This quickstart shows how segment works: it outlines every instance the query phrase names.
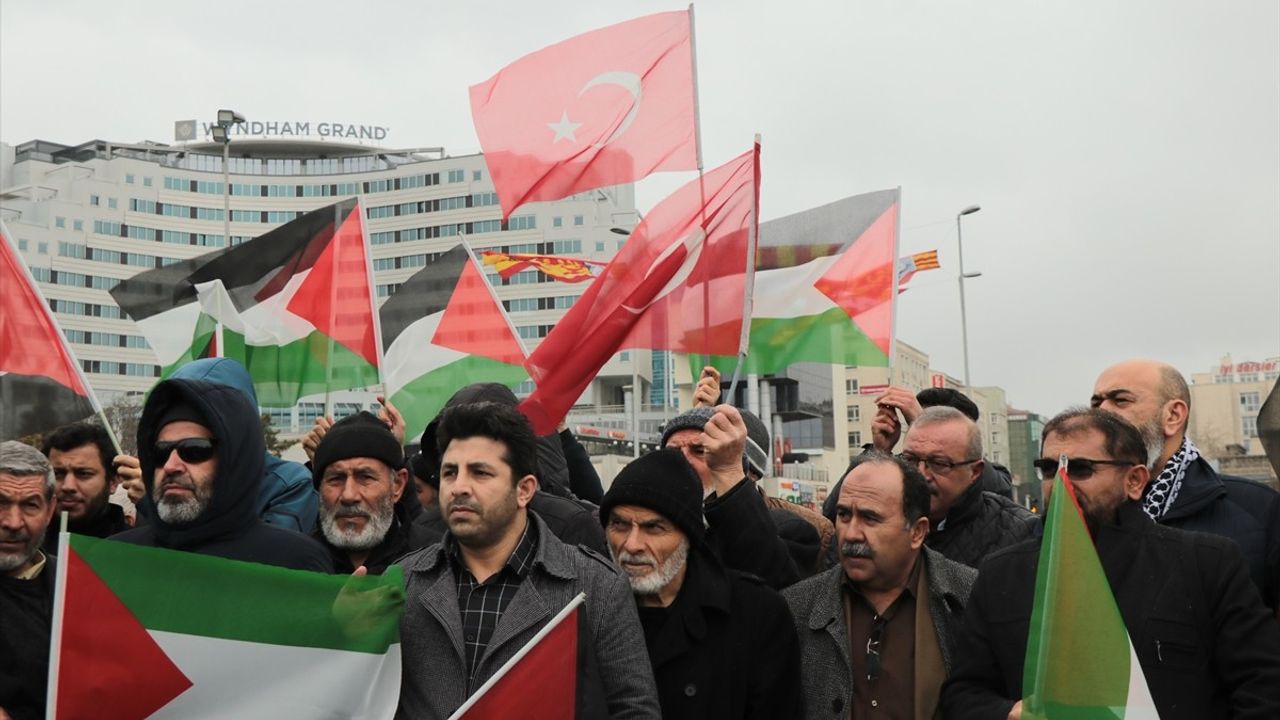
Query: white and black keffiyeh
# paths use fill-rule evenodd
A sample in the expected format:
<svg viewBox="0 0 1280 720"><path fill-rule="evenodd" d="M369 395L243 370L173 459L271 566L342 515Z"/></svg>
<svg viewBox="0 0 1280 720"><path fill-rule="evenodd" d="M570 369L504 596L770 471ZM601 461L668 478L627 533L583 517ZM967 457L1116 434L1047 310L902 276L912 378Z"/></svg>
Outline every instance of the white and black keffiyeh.
<svg viewBox="0 0 1280 720"><path fill-rule="evenodd" d="M1166 463L1159 475L1149 485L1143 501L1143 510L1154 520L1158 520L1167 513L1175 501L1181 488L1188 466L1200 457L1199 450L1188 437L1184 437L1183 442L1179 449Z"/></svg>

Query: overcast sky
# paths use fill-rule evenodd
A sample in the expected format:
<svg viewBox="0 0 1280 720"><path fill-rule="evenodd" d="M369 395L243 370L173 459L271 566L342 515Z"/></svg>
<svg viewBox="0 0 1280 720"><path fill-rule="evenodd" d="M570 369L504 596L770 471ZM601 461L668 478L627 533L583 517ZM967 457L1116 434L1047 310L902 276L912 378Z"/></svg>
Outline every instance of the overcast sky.
<svg viewBox="0 0 1280 720"><path fill-rule="evenodd" d="M710 168L747 149L754 133L763 134L762 218L769 219L861 192L903 186L902 253L938 248L944 269L918 275L900 305L899 338L929 353L934 367L962 376L954 214L974 202L984 209L964 219L966 269L984 274L967 284L972 381L1005 387L1010 404L1049 415L1086 398L1101 367L1132 355L1163 358L1189 373L1209 371L1228 352L1236 362L1280 355L1280 4L1272 0L1123 0L924 2L893 0L833 2L715 0L695 6L704 155ZM14 144L36 138L59 142L171 140L174 119L211 119L219 107L231 107L251 118L388 125L392 147L443 145L453 155L478 151L466 90L523 54L586 30L683 5L652 2L240 2L186 2L0 0L0 140ZM689 177L675 174L641 182L637 200L643 211Z"/></svg>

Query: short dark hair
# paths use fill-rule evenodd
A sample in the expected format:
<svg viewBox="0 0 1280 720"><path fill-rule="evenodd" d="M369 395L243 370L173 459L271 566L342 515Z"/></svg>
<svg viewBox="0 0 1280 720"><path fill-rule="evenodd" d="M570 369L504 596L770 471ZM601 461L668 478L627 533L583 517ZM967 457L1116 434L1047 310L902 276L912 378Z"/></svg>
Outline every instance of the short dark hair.
<svg viewBox="0 0 1280 720"><path fill-rule="evenodd" d="M101 464L108 479L113 478L116 474L113 461L117 453L109 433L101 424L88 422L76 422L57 428L42 441L41 451L48 457L51 451L67 452L91 444L97 447Z"/></svg>
<svg viewBox="0 0 1280 720"><path fill-rule="evenodd" d="M447 408L442 414L437 430L436 443L439 454L442 459L450 442L455 439L465 439L473 437L485 437L502 443L507 447L501 459L511 467L514 481L528 475L537 475L537 440L527 418L512 406L495 402L487 402L466 403Z"/></svg>
<svg viewBox="0 0 1280 720"><path fill-rule="evenodd" d="M843 475L837 493L850 474L856 468L865 464L887 464L897 467L903 479L902 508L904 517L908 526L920 518L927 516L930 504L930 493L926 479L917 466L909 464L896 456L879 450L870 450L853 458Z"/></svg>
<svg viewBox="0 0 1280 720"><path fill-rule="evenodd" d="M1146 466L1148 459L1148 453L1140 432L1132 425L1119 415L1099 408L1074 407L1061 412L1046 423L1042 431L1041 450L1048 435L1067 436L1077 435L1092 430L1102 433L1105 439L1104 449L1112 459Z"/></svg>
<svg viewBox="0 0 1280 720"><path fill-rule="evenodd" d="M954 408L960 411L976 423L980 418L980 411L975 402L954 388L926 388L918 393L916 397L918 403L924 408L939 406L945 406Z"/></svg>

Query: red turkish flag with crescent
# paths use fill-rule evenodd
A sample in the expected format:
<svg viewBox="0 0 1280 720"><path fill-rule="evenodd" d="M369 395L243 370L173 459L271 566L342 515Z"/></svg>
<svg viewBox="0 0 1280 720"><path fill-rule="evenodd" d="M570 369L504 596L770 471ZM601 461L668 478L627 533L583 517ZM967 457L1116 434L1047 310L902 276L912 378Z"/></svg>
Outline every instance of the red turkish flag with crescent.
<svg viewBox="0 0 1280 720"><path fill-rule="evenodd" d="M484 82L469 88L473 120L505 219L524 203L559 199L594 188L632 182L657 171L694 170L698 165L690 16L686 10L651 15L586 33L524 56Z"/></svg>
<svg viewBox="0 0 1280 720"><path fill-rule="evenodd" d="M520 406L539 434L551 433L610 357L623 348L642 348L721 355L736 355L742 341L746 290L753 265L747 262L749 237L757 218L759 175L759 146L680 188L654 208L635 229L620 252L524 362L537 388Z"/></svg>

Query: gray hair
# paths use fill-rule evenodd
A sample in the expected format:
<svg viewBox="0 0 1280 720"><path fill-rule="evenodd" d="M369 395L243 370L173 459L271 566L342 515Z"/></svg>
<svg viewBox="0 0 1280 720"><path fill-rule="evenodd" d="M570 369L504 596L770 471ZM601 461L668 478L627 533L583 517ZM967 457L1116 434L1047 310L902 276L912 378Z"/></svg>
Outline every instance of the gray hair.
<svg viewBox="0 0 1280 720"><path fill-rule="evenodd" d="M11 440L0 443L0 473L23 478L37 476L43 476L45 480L45 489L46 499L52 499L54 491L55 482L53 469L45 455L35 448L21 442Z"/></svg>
<svg viewBox="0 0 1280 720"><path fill-rule="evenodd" d="M983 448L981 430L975 422L958 409L948 406L935 406L925 408L912 424L912 428L956 422L963 423L967 428L969 437L966 452L966 459L979 459L983 457Z"/></svg>

